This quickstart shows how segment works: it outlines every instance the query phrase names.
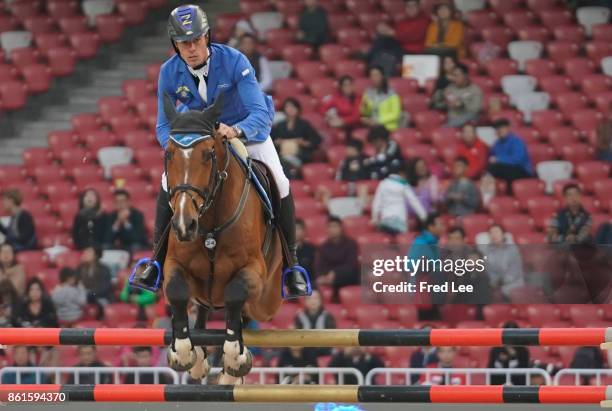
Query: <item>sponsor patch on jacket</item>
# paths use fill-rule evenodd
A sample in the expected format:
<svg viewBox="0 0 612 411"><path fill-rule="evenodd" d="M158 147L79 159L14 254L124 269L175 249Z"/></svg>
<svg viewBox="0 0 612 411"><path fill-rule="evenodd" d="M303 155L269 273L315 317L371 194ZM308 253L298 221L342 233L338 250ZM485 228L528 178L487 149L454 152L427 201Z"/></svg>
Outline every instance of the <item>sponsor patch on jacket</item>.
<svg viewBox="0 0 612 411"><path fill-rule="evenodd" d="M191 92L187 86L183 85L182 85L178 87L175 93L178 95L179 99L183 100L188 98L191 97Z"/></svg>
<svg viewBox="0 0 612 411"><path fill-rule="evenodd" d="M243 77L249 74L250 70L251 69L247 68L246 69L241 72L243 73L241 73Z"/></svg>

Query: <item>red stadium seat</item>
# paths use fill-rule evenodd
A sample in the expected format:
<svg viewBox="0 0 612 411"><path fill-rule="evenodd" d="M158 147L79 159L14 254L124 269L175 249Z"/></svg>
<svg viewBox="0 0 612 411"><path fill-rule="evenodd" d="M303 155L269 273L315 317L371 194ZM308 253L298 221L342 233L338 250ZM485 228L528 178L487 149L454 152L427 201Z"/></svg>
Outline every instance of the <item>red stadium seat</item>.
<svg viewBox="0 0 612 411"><path fill-rule="evenodd" d="M473 10L466 13L465 17L469 25L470 26L476 29L481 29L487 27L493 27L499 25L499 16L495 12L485 9L480 10Z"/></svg>
<svg viewBox="0 0 612 411"><path fill-rule="evenodd" d="M546 48L550 59L554 61L558 65L563 65L567 60L571 59L576 58L580 50L579 43L575 42L565 41L554 41L546 44Z"/></svg>
<svg viewBox="0 0 612 411"><path fill-rule="evenodd" d="M544 26L552 30L558 27L563 27L572 26L574 23L573 14L566 9L548 9L544 10L540 10L539 17L542 22Z"/></svg>
<svg viewBox="0 0 612 411"><path fill-rule="evenodd" d="M5 64L0 62L0 82L7 82L17 80L18 74L18 72L16 68L11 64Z"/></svg>
<svg viewBox="0 0 612 411"><path fill-rule="evenodd" d="M502 26L497 26L495 27L487 27L482 29L481 33L483 38L487 41L498 45L506 49L506 45L513 39L513 34L512 30L506 27Z"/></svg>
<svg viewBox="0 0 612 411"><path fill-rule="evenodd" d="M40 53L46 56L48 54L48 50L57 47L61 47L66 45L66 36L61 33L39 33L34 35L34 41Z"/></svg>
<svg viewBox="0 0 612 411"><path fill-rule="evenodd" d="M547 92L552 96L561 93L568 92L572 92L572 86L570 78L566 76L558 75L551 75L553 76L543 77L538 79L539 86L543 91Z"/></svg>
<svg viewBox="0 0 612 411"><path fill-rule="evenodd" d="M107 122L115 116L119 116L125 114L127 103L124 97L102 97L98 102L98 108L101 116L103 120Z"/></svg>
<svg viewBox="0 0 612 411"><path fill-rule="evenodd" d="M513 310L512 306L505 304L491 304L483 307L483 312L484 318L489 327L499 327L505 322L513 318Z"/></svg>
<svg viewBox="0 0 612 411"><path fill-rule="evenodd" d="M313 53L312 47L307 45L299 44L291 45L284 46L281 53L282 55L282 59L287 61L291 63L295 67L300 63L305 61L309 61Z"/></svg>
<svg viewBox="0 0 612 411"><path fill-rule="evenodd" d="M581 78L577 78L577 81L579 81L583 92L589 96L594 96L594 95L612 90L612 79L610 76L603 74L589 74L591 75L586 75Z"/></svg>
<svg viewBox="0 0 612 411"><path fill-rule="evenodd" d="M38 166L47 165L51 164L50 156L50 152L48 148L44 147L34 147L26 149L23 153L23 161L25 166L28 171L33 169Z"/></svg>
<svg viewBox="0 0 612 411"><path fill-rule="evenodd" d="M612 55L612 46L609 42L597 41L592 41L587 43L585 47L586 49L587 55L595 64L599 64L603 58Z"/></svg>
<svg viewBox="0 0 612 411"><path fill-rule="evenodd" d="M328 95L335 93L336 89L336 83L334 79L328 78L319 78L308 83L308 87L312 95L320 99Z"/></svg>
<svg viewBox="0 0 612 411"><path fill-rule="evenodd" d="M514 10L508 11L502 14L503 22L504 20L505 25L515 31L517 31L532 24L535 18L534 14L528 11L521 9Z"/></svg>
<svg viewBox="0 0 612 411"><path fill-rule="evenodd" d="M73 73L75 69L77 53L69 47L55 47L47 51L47 56L52 73L56 76L61 77L69 75Z"/></svg>
<svg viewBox="0 0 612 411"><path fill-rule="evenodd" d="M574 84L580 84L581 79L588 75L593 74L595 70L595 66L593 62L586 58L580 57L565 60L563 65L565 73L573 80Z"/></svg>
<svg viewBox="0 0 612 411"><path fill-rule="evenodd" d="M515 10L520 7L517 3L513 2L509 2L502 0L489 0L489 4L492 10L499 14L503 14L512 10Z"/></svg>
<svg viewBox="0 0 612 411"><path fill-rule="evenodd" d="M553 305L538 304L536 305L529 305L527 308L527 312L528 320L533 327L540 327L547 323L556 321L560 321L560 313L558 308Z"/></svg>
<svg viewBox="0 0 612 411"><path fill-rule="evenodd" d="M77 33L84 33L89 30L88 25L87 18L84 16L70 16L68 17L61 18L58 20L58 24L61 30L64 34L69 35Z"/></svg>
<svg viewBox="0 0 612 411"><path fill-rule="evenodd" d="M544 195L545 183L541 180L533 178L529 179L525 179L515 180L512 184L512 189L515 197L520 201L526 200L531 198Z"/></svg>
<svg viewBox="0 0 612 411"><path fill-rule="evenodd" d="M551 110L540 110L532 112L531 125L536 128L540 133L544 134L552 128L561 127L563 126L562 116L559 112Z"/></svg>
<svg viewBox="0 0 612 411"><path fill-rule="evenodd" d="M498 83L500 83L501 78L506 75L518 74L518 66L517 62L511 59L497 58L499 59L491 59L485 63L485 67L488 74Z"/></svg>
<svg viewBox="0 0 612 411"><path fill-rule="evenodd" d="M24 180L24 171L21 165L4 165L0 167L0 185L5 185L12 182L18 182Z"/></svg>
<svg viewBox="0 0 612 411"><path fill-rule="evenodd" d="M123 18L113 14L105 14L96 16L96 28L101 41L105 43L111 43L118 42L121 38L123 34L125 27L124 19Z"/></svg>
<svg viewBox="0 0 612 411"><path fill-rule="evenodd" d="M100 148L117 145L118 141L116 136L111 132L107 130L98 129L81 133L82 140L89 151L96 154Z"/></svg>
<svg viewBox="0 0 612 411"><path fill-rule="evenodd" d="M529 9L535 12L540 12L549 10L554 9L559 6L559 0L527 0L526 2Z"/></svg>
<svg viewBox="0 0 612 411"><path fill-rule="evenodd" d="M409 112L412 116L418 112L427 111L430 109L431 99L430 97L421 93L416 93L414 94L400 94L402 102L402 110Z"/></svg>
<svg viewBox="0 0 612 411"><path fill-rule="evenodd" d="M129 132L124 135L124 142L126 146L138 151L142 148L149 147L158 145L157 144L156 136L149 132L142 130L135 130L130 132Z"/></svg>
<svg viewBox="0 0 612 411"><path fill-rule="evenodd" d="M518 32L518 36L521 41L537 41L543 44L547 43L551 37L551 33L549 29L540 25L534 25L530 26L522 27Z"/></svg>
<svg viewBox="0 0 612 411"><path fill-rule="evenodd" d="M533 76L537 78L539 83L541 80L541 78L556 74L557 69L556 64L552 61L548 59L531 59L526 61L525 66L525 70L526 74Z"/></svg>
<svg viewBox="0 0 612 411"><path fill-rule="evenodd" d="M575 327L586 327L587 325L595 320L603 320L603 311L600 307L595 305L582 304L580 305L571 305L569 308L569 315L572 322Z"/></svg>
<svg viewBox="0 0 612 411"><path fill-rule="evenodd" d="M61 222L54 216L50 216L46 217L39 217L35 218L35 222L36 232L38 236L42 237L52 235L56 235L62 231Z"/></svg>
<svg viewBox="0 0 612 411"><path fill-rule="evenodd" d="M59 153L59 159L64 167L66 168L78 165L87 164L92 161L94 161L94 159L90 157L90 153L86 149L78 147L74 147L72 148L66 148Z"/></svg>
<svg viewBox="0 0 612 411"><path fill-rule="evenodd" d="M428 163L437 161L437 157L438 157L436 148L429 144L413 144L415 145L405 146L401 147L402 153L406 158L422 158Z"/></svg>
<svg viewBox="0 0 612 411"><path fill-rule="evenodd" d="M21 109L25 106L27 98L27 86L23 83L19 81L8 81L0 83L0 110L4 110L9 111Z"/></svg>
<svg viewBox="0 0 612 411"><path fill-rule="evenodd" d="M105 318L108 323L108 325L112 325L116 322L124 322L136 320L138 312L138 309L136 305L125 303L112 303L104 306L105 314ZM113 322L108 322L110 320Z"/></svg>
<svg viewBox="0 0 612 411"><path fill-rule="evenodd" d="M586 109L584 110L579 110L574 112L570 117L572 123L582 134L586 136L589 132L595 130L598 124L603 118L603 114L595 110Z"/></svg>
<svg viewBox="0 0 612 411"><path fill-rule="evenodd" d="M574 144L563 146L561 150L562 156L565 160L572 162L575 166L580 163L585 161L589 161L594 159L594 148L587 144L579 143L574 143Z"/></svg>
<svg viewBox="0 0 612 411"><path fill-rule="evenodd" d="M72 177L75 182L76 186L84 186L90 183L95 183L104 181L104 176L102 168L96 165L92 165L76 166L68 170L68 174Z"/></svg>
<svg viewBox="0 0 612 411"><path fill-rule="evenodd" d="M560 206L559 201L552 197L544 196L539 196L537 197L527 198L525 202L527 207L526 207L530 216L533 217L536 227L541 230L545 229L548 224L548 222Z"/></svg>
<svg viewBox="0 0 612 411"><path fill-rule="evenodd" d="M417 80L412 78L394 77L389 79L389 85L400 95L409 94L413 94L418 93L419 89L419 85Z"/></svg>
<svg viewBox="0 0 612 411"><path fill-rule="evenodd" d="M308 219L314 216L323 215L323 208L320 203L313 198L301 198L296 200L295 205L295 210L297 218Z"/></svg>
<svg viewBox="0 0 612 411"><path fill-rule="evenodd" d="M473 242L474 239L477 234L488 231L489 228L493 221L489 215L485 214L470 214L472 215L467 215L460 218L460 223L466 233L469 242Z"/></svg>
<svg viewBox="0 0 612 411"><path fill-rule="evenodd" d="M49 90L52 79L52 74L51 70L48 66L41 64L30 64L22 68L22 74L29 92L33 94L43 93Z"/></svg>
<svg viewBox="0 0 612 411"><path fill-rule="evenodd" d="M348 47L352 50L358 50L365 45L363 44L368 41L367 31L363 29L355 27L348 27L337 30L337 35L339 43Z"/></svg>
<svg viewBox="0 0 612 411"><path fill-rule="evenodd" d="M94 131L100 129L102 123L98 115L94 113L83 113L72 116L71 123L74 129L78 134L82 135L90 131Z"/></svg>
<svg viewBox="0 0 612 411"><path fill-rule="evenodd" d="M69 41L72 46L77 54L78 57L82 59L87 59L92 58L95 56L100 45L100 38L98 34L90 32L84 33L75 33L70 35Z"/></svg>
<svg viewBox="0 0 612 411"><path fill-rule="evenodd" d="M137 2L121 2L117 4L117 9L120 14L124 19L126 25L131 26L141 24L145 19L148 11L146 7L143 7L141 3Z"/></svg>
<svg viewBox="0 0 612 411"><path fill-rule="evenodd" d="M8 4L6 8L8 9L15 18L23 20L23 19L37 15L41 13L41 6L40 2L36 1L15 1Z"/></svg>
<svg viewBox="0 0 612 411"><path fill-rule="evenodd" d="M123 82L122 87L124 95L131 104L134 105L143 99L148 97L153 96L153 89L147 79L131 79Z"/></svg>
<svg viewBox="0 0 612 411"><path fill-rule="evenodd" d="M490 77L486 76L473 76L471 79L473 83L480 87L483 93L491 93L495 91L496 84L495 83Z"/></svg>
<svg viewBox="0 0 612 411"><path fill-rule="evenodd" d="M293 68L298 78L305 83L308 84L311 82L327 76L328 69L326 65L319 61L305 61Z"/></svg>
<svg viewBox="0 0 612 411"><path fill-rule="evenodd" d="M20 70L22 70L24 66L39 63L40 54L38 50L30 47L20 48L13 49L10 53L10 59L13 64Z"/></svg>
<svg viewBox="0 0 612 411"><path fill-rule="evenodd" d="M19 28L19 24L18 20L14 17L10 15L0 14L0 32L11 31L15 30Z"/></svg>
<svg viewBox="0 0 612 411"><path fill-rule="evenodd" d="M560 41L567 41L576 43L580 43L584 42L585 36L585 31L582 26L572 25L568 25L566 26L557 26L552 28L555 38Z"/></svg>
<svg viewBox="0 0 612 411"><path fill-rule="evenodd" d="M68 1L61 0L57 1L51 1L47 2L46 7L48 14L55 19L60 18L64 16L72 16L78 14L79 10L79 3L76 1Z"/></svg>
<svg viewBox="0 0 612 411"><path fill-rule="evenodd" d="M593 26L592 31L592 36L593 40L598 41L602 41L609 42L609 39L612 38L612 24L601 24Z"/></svg>
<svg viewBox="0 0 612 411"><path fill-rule="evenodd" d="M337 78L342 77L340 76L348 75L354 78L361 77L365 75L366 66L364 62L357 60L350 60L338 60L331 64L332 71Z"/></svg>
<svg viewBox="0 0 612 411"><path fill-rule="evenodd" d="M376 11L375 2L366 0L346 0L345 5L350 12L355 15L363 13L371 13Z"/></svg>
<svg viewBox="0 0 612 411"><path fill-rule="evenodd" d="M415 114L414 119L415 125L418 130L425 132L437 128L442 127L446 120L446 116L442 113L437 111L424 111Z"/></svg>
<svg viewBox="0 0 612 411"><path fill-rule="evenodd" d="M517 201L512 197L494 197L489 204L488 207L489 212L493 218L498 219L506 215L515 214L519 212L518 207Z"/></svg>
<svg viewBox="0 0 612 411"><path fill-rule="evenodd" d="M24 250L17 253L16 258L18 263L24 266L26 273L27 278L31 278L35 276L39 270L47 270L49 262L47 255L44 251L34 250Z"/></svg>
<svg viewBox="0 0 612 411"><path fill-rule="evenodd" d="M75 188L73 184L64 180L59 182L59 181L50 182L44 185L40 186L41 193L45 194L51 203L60 202L70 200L76 200L76 192Z"/></svg>
<svg viewBox="0 0 612 411"><path fill-rule="evenodd" d="M557 153L561 153L561 149L564 145L576 143L579 141L580 135L576 130L570 127L558 127L550 130L548 134L548 141L554 146Z"/></svg>
<svg viewBox="0 0 612 411"><path fill-rule="evenodd" d="M348 57L349 52L348 48L339 44L323 44L319 49L319 56L322 61L331 67L334 62L344 60Z"/></svg>
<svg viewBox="0 0 612 411"><path fill-rule="evenodd" d="M36 179L37 183L41 186L50 183L64 180L64 170L57 166L53 165L41 165L33 168L33 175Z"/></svg>
<svg viewBox="0 0 612 411"><path fill-rule="evenodd" d="M568 121L573 111L580 110L586 108L588 104L588 100L583 94L575 92L571 92L567 93L561 93L556 95L554 99L557 105L563 114Z"/></svg>
<svg viewBox="0 0 612 411"><path fill-rule="evenodd" d="M579 179L585 183L591 181L602 180L610 176L611 166L609 163L601 161L586 161L580 163L576 165L576 174Z"/></svg>
<svg viewBox="0 0 612 411"><path fill-rule="evenodd" d="M311 163L309 164L305 164L302 169L302 174L305 182L311 185L315 185L319 182L333 179L334 170L326 163Z"/></svg>

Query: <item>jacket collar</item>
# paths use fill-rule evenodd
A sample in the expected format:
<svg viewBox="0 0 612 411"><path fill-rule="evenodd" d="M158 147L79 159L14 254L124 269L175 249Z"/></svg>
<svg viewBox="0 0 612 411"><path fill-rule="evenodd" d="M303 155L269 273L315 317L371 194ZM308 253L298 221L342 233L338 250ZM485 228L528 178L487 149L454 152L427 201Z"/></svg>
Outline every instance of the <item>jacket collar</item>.
<svg viewBox="0 0 612 411"><path fill-rule="evenodd" d="M208 105L213 103L213 97L215 94L218 83L218 76L221 71L221 57L219 51L212 43L209 47L209 64L207 88L207 97ZM199 95L194 81L192 75L187 67L187 63L179 56L182 64L179 65L179 70L183 78L184 82L190 86L190 89L195 90L194 97L203 107L204 103Z"/></svg>

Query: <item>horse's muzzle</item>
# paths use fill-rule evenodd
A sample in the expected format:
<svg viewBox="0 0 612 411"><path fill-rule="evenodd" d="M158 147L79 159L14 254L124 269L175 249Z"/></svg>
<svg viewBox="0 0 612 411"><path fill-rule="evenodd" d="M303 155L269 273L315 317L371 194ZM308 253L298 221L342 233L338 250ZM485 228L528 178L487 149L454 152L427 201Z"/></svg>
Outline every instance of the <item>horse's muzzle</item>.
<svg viewBox="0 0 612 411"><path fill-rule="evenodd" d="M193 218L180 218L174 217L172 220L172 227L175 234L178 240L182 242L188 242L193 241L197 237L198 231L198 224L197 219Z"/></svg>

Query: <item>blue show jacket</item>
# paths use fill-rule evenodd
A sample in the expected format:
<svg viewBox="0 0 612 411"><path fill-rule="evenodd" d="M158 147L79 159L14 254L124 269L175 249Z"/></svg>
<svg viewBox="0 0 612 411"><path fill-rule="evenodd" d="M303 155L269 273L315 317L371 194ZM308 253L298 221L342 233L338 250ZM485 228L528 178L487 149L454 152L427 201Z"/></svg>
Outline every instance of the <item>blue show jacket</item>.
<svg viewBox="0 0 612 411"><path fill-rule="evenodd" d="M261 89L256 78L254 69L246 57L238 51L230 47L224 45L213 43L210 47L209 71L207 85L207 96L208 104L204 102L198 92L198 88L185 62L177 55L170 58L161 67L158 83L158 108L156 132L158 141L164 149L169 138L170 124L163 110L163 97L165 92L174 100L180 102L179 111L188 109L195 110L202 110L212 103L220 93L224 93L224 105L219 121L232 126L238 126L243 132L247 142L261 142L266 140L269 136L274 115L274 107L272 98L264 93Z"/></svg>

